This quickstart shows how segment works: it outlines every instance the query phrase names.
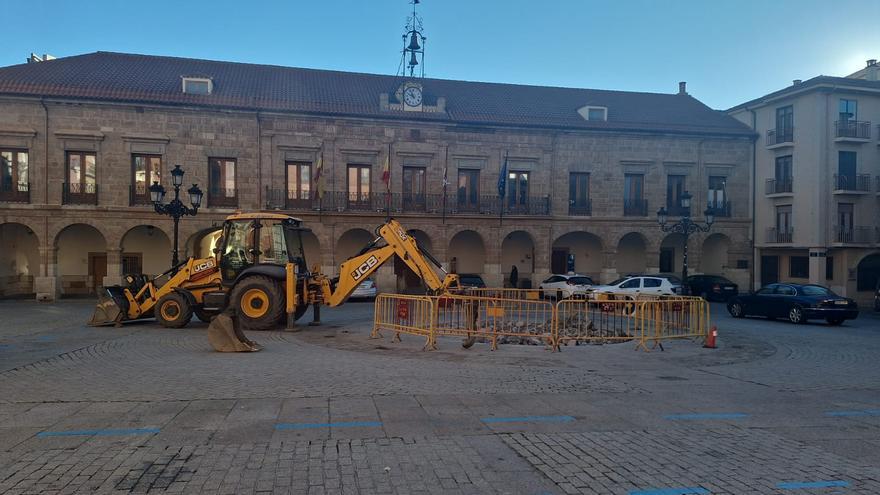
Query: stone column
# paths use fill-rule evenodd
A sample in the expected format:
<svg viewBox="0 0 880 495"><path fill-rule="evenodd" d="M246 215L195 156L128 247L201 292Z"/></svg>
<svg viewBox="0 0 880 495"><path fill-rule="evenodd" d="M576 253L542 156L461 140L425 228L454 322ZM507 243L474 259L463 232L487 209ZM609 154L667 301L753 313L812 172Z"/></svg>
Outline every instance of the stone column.
<svg viewBox="0 0 880 495"><path fill-rule="evenodd" d="M616 261L617 253L616 249L610 249L610 248L603 251L603 257L604 261L602 270L601 270L599 283L608 283L615 280L619 277L616 266Z"/></svg>
<svg viewBox="0 0 880 495"><path fill-rule="evenodd" d="M540 283L551 275L551 263L550 261L552 248L548 242L541 242L545 239L536 239L534 247L533 261L534 269L532 276L532 287L537 288ZM550 238L549 228L546 233L546 239Z"/></svg>
<svg viewBox="0 0 880 495"><path fill-rule="evenodd" d="M107 249L107 274L101 282L102 286L122 285L123 270L122 261L122 249Z"/></svg>
<svg viewBox="0 0 880 495"><path fill-rule="evenodd" d="M58 274L57 259L57 249L53 246L39 248L40 260L40 276L34 277L34 289L37 301L51 302L60 298L61 281Z"/></svg>
<svg viewBox="0 0 880 495"><path fill-rule="evenodd" d="M493 228L489 234L489 238L485 239L486 259L484 266L482 275L487 287L503 287L503 275L501 271L501 241L498 228Z"/></svg>
<svg viewBox="0 0 880 495"><path fill-rule="evenodd" d="M659 251L645 251L646 261L646 273L650 274L659 273L660 270L659 265Z"/></svg>

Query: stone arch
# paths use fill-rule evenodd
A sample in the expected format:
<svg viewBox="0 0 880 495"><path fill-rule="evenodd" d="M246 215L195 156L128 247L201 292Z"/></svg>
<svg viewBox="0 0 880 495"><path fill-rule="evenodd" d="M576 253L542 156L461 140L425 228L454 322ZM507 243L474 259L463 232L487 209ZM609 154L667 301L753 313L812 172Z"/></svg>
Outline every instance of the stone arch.
<svg viewBox="0 0 880 495"><path fill-rule="evenodd" d="M34 278L40 275L40 263L39 240L33 229L20 223L1 223L0 228L0 253L4 253L0 259L0 298L34 295Z"/></svg>
<svg viewBox="0 0 880 495"><path fill-rule="evenodd" d="M601 238L591 233L583 231L574 231L562 235L553 242L551 258L551 271L565 273L569 271L592 277L594 280L598 280L603 266L603 244Z"/></svg>
<svg viewBox="0 0 880 495"><path fill-rule="evenodd" d="M337 267L346 260L354 256L370 242L374 240L375 236L367 230L358 228L354 228L346 231L338 238L334 255L335 258L334 263Z"/></svg>
<svg viewBox="0 0 880 495"><path fill-rule="evenodd" d="M163 273L171 267L171 257L172 245L167 234L162 230L152 225L138 225L128 230L123 236L120 243L122 268L122 274L140 274L157 275ZM186 259L184 255L180 255L180 260Z"/></svg>
<svg viewBox="0 0 880 495"><path fill-rule="evenodd" d="M96 288L103 285L103 278L107 276L107 248L108 244L104 236L95 226L84 223L75 223L67 226L59 231L55 237L54 244L57 256L57 271L60 281L60 292L62 296L90 294L94 293Z"/></svg>
<svg viewBox="0 0 880 495"><path fill-rule="evenodd" d="M880 280L880 252L876 252L867 255L860 260L856 267L856 290L860 292L863 291L873 291L877 286L878 280Z"/></svg>
<svg viewBox="0 0 880 495"><path fill-rule="evenodd" d="M487 257L485 245L483 238L479 233L473 230L462 230L453 235L450 239L447 255L449 262L449 268L452 273L471 273L484 274Z"/></svg>
<svg viewBox="0 0 880 495"><path fill-rule="evenodd" d="M638 232L629 232L620 238L617 245L616 260L616 269L620 275L647 273L647 256L648 242L644 235Z"/></svg>
<svg viewBox="0 0 880 495"><path fill-rule="evenodd" d="M680 274L682 270L683 254L684 242L685 238L682 234L676 233L672 233L664 237L660 245L659 260L658 266L661 273L672 274ZM689 266L694 266L692 264L689 259Z"/></svg>
<svg viewBox="0 0 880 495"><path fill-rule="evenodd" d="M702 245L701 260L701 264L700 268L702 273L716 275L724 275L725 271L729 266L729 252L731 241L728 236L718 233L714 233L706 237Z"/></svg>
<svg viewBox="0 0 880 495"><path fill-rule="evenodd" d="M501 245L501 269L505 287L510 285L510 275L514 266L517 268L518 276L518 280L517 287L523 286L522 282L527 280L531 281L534 272L535 262L535 245L534 240L531 234L523 230L518 230L508 233L503 239Z"/></svg>
<svg viewBox="0 0 880 495"><path fill-rule="evenodd" d="M185 244L184 253L185 257L204 258L215 255L214 249L222 233L222 226L213 226L207 228L201 229L190 235Z"/></svg>

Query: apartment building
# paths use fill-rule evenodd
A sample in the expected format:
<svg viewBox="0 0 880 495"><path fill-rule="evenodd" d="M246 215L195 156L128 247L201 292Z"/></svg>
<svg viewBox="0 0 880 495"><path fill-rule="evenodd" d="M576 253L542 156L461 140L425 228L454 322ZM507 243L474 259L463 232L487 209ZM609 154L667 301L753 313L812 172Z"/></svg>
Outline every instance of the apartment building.
<svg viewBox="0 0 880 495"><path fill-rule="evenodd" d="M754 278L756 286L779 281L823 284L868 306L880 273L880 137L880 67L876 60L869 60L865 68L846 77L819 76L805 81L795 80L792 85L730 109L728 113L757 131L762 136L755 149L755 255Z"/></svg>
<svg viewBox="0 0 880 495"><path fill-rule="evenodd" d="M489 285L502 285L516 265L521 283L535 285L552 273L575 271L607 283L626 272L681 272L682 236L661 234L655 212L665 205L673 217L683 191L692 193L695 216L711 205L718 218L711 232L690 237L690 272L723 274L747 287L751 268L749 181L753 131L728 115L710 109L688 94L684 85L667 94L511 85L375 75L164 57L99 52L0 69L0 295L34 294L45 299L93 292L97 286L120 282L124 273L161 273L170 263L171 220L152 211L147 188L156 181L171 189L169 172L178 164L185 172L185 188L197 182L206 195L197 215L181 219L181 251L189 255L208 256L223 218L236 210L273 210L301 217L313 231L306 239L306 261L329 273L369 242L388 212L399 219L449 271L481 274ZM419 282L400 265L380 268L376 279L381 290L406 290ZM501 171L506 174L504 199L497 193Z"/></svg>

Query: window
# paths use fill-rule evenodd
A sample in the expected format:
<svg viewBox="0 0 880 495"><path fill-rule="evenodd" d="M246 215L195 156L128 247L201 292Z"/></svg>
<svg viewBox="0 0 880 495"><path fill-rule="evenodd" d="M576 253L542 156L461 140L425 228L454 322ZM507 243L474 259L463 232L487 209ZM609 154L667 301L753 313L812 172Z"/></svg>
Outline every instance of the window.
<svg viewBox="0 0 880 495"><path fill-rule="evenodd" d="M348 165L348 203L369 203L370 198L371 168L369 165Z"/></svg>
<svg viewBox="0 0 880 495"><path fill-rule="evenodd" d="M791 155L777 157L775 160L775 178L767 192L770 194L792 192L792 176L793 164Z"/></svg>
<svg viewBox="0 0 880 495"><path fill-rule="evenodd" d="M311 186L312 174L312 164L305 162L286 162L287 198L287 203L289 207L309 207L313 198L313 194Z"/></svg>
<svg viewBox="0 0 880 495"><path fill-rule="evenodd" d="M855 190L857 185L856 183L857 177L856 168L857 170L857 153L849 151L838 151L838 171L836 188L843 190Z"/></svg>
<svg viewBox="0 0 880 495"><path fill-rule="evenodd" d="M28 154L26 151L12 150L0 150L0 200L7 201L20 201L27 202L29 199L28 164Z"/></svg>
<svg viewBox="0 0 880 495"><path fill-rule="evenodd" d="M777 143L789 142L793 141L793 106L787 106L776 109L776 123L775 127Z"/></svg>
<svg viewBox="0 0 880 495"><path fill-rule="evenodd" d="M854 226L854 203L838 203L837 210L836 241L842 243L849 242L853 242Z"/></svg>
<svg viewBox="0 0 880 495"><path fill-rule="evenodd" d="M777 285L774 294L786 296L792 296L796 295L796 291L793 287L786 285Z"/></svg>
<svg viewBox="0 0 880 495"><path fill-rule="evenodd" d="M640 287L640 279L638 278L635 278L628 280L619 286L621 289L638 288Z"/></svg>
<svg viewBox="0 0 880 495"><path fill-rule="evenodd" d="M681 205L681 198L686 188L685 185L686 179L686 175L667 175L667 204L666 206L669 214L675 216L684 215L685 212Z"/></svg>
<svg viewBox="0 0 880 495"><path fill-rule="evenodd" d="M405 210L412 211L423 211L426 206L426 169L422 167L403 166L403 206Z"/></svg>
<svg viewBox="0 0 880 495"><path fill-rule="evenodd" d="M826 280L834 280L834 257L826 257L825 276Z"/></svg>
<svg viewBox="0 0 880 495"><path fill-rule="evenodd" d="M806 256L791 256L789 259L789 275L793 278L809 278L809 258Z"/></svg>
<svg viewBox="0 0 880 495"><path fill-rule="evenodd" d="M590 190L590 173L570 173L569 180L569 213L573 215L587 215L591 214L589 188Z"/></svg>
<svg viewBox="0 0 880 495"><path fill-rule="evenodd" d="M183 92L189 94L207 95L212 93L213 85L211 78L201 78L183 77Z"/></svg>
<svg viewBox="0 0 880 495"><path fill-rule="evenodd" d="M479 170L461 169L458 172L458 183L457 198L458 208L464 210L479 208Z"/></svg>
<svg viewBox="0 0 880 495"><path fill-rule="evenodd" d="M236 160L224 158L211 158L209 161L209 183L208 206L237 206L236 173Z"/></svg>
<svg viewBox="0 0 880 495"><path fill-rule="evenodd" d="M519 209L528 207L528 198L529 176L529 172L522 172L512 171L508 173L506 197L507 205L509 209Z"/></svg>
<svg viewBox="0 0 880 495"><path fill-rule="evenodd" d="M581 117L589 121L607 121L607 108L603 107L593 106L584 106L577 110Z"/></svg>
<svg viewBox="0 0 880 495"><path fill-rule="evenodd" d="M152 155L132 154L133 174L132 204L151 204L149 188L155 181L161 183L161 179L162 157L158 155Z"/></svg>
<svg viewBox="0 0 880 495"><path fill-rule="evenodd" d="M94 202L97 191L96 178L96 154L88 152L68 152L66 157L67 169L67 180L64 185L64 203L73 203Z"/></svg>
<svg viewBox="0 0 880 495"><path fill-rule="evenodd" d="M645 278L643 283L643 287L648 288L652 288L661 287L662 283L662 279L652 278Z"/></svg>
<svg viewBox="0 0 880 495"><path fill-rule="evenodd" d="M839 121L842 122L856 121L858 116L857 113L857 100L841 99L839 101Z"/></svg>
<svg viewBox="0 0 880 495"><path fill-rule="evenodd" d="M709 176L708 181L708 196L707 207L714 209L716 216L729 216L730 214L728 205L726 199L726 177L722 176Z"/></svg>
<svg viewBox="0 0 880 495"><path fill-rule="evenodd" d="M786 233L791 231L792 225L792 205L783 205L776 208L776 228L781 233Z"/></svg>
<svg viewBox="0 0 880 495"><path fill-rule="evenodd" d="M647 214L647 206L643 198L644 186L644 175L640 174L625 174L624 191L624 214L628 215L643 216Z"/></svg>

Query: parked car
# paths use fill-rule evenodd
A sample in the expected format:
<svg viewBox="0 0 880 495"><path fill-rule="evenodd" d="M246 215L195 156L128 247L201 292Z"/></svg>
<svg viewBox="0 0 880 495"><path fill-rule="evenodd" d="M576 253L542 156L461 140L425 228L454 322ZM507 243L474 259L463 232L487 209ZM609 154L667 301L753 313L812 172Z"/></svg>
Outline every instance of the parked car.
<svg viewBox="0 0 880 495"><path fill-rule="evenodd" d="M652 275L648 276L634 276L624 277L605 285L594 286L591 294L595 299L600 294L609 294L635 297L639 295L676 295L682 293L682 287L677 277L671 276Z"/></svg>
<svg viewBox="0 0 880 495"><path fill-rule="evenodd" d="M877 285L875 290L874 303L874 310L876 311L880 311L880 280L878 280Z"/></svg>
<svg viewBox="0 0 880 495"><path fill-rule="evenodd" d="M594 284L593 280L587 276L575 274L557 274L551 276L542 282L539 286L541 293L544 297L553 297L560 299L574 297L585 297Z"/></svg>
<svg viewBox="0 0 880 495"><path fill-rule="evenodd" d="M689 294L699 296L708 301L714 300L719 301L726 301L730 298L738 294L738 286L730 280L718 275L696 275L688 277L684 286L688 289Z"/></svg>
<svg viewBox="0 0 880 495"><path fill-rule="evenodd" d="M839 325L845 320L858 318L858 307L854 300L839 296L826 287L810 284L799 284L778 283L768 285L755 292L734 297L729 300L727 306L729 313L734 317L740 318L746 316L763 316L771 319L786 318L793 323L804 323L810 319L825 319L830 325Z"/></svg>
<svg viewBox="0 0 880 495"><path fill-rule="evenodd" d="M486 285L482 278L479 274L470 274L466 273L464 274L459 274L459 284L464 288L485 288Z"/></svg>
<svg viewBox="0 0 880 495"><path fill-rule="evenodd" d="M374 280L368 278L359 284L352 293L350 297L352 299L374 299L377 294L377 289Z"/></svg>

